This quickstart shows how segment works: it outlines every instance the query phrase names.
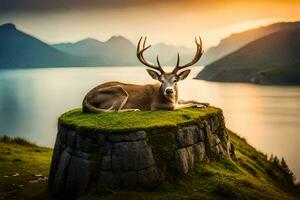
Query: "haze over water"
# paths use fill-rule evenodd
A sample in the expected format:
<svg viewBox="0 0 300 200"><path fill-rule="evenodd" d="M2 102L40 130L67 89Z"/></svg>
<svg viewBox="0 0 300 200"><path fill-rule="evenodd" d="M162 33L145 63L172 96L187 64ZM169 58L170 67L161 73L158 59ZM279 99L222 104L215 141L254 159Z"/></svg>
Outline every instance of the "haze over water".
<svg viewBox="0 0 300 200"><path fill-rule="evenodd" d="M56 135L57 118L64 112L70 109L81 106L81 102L85 94L92 88L101 83L113 80L142 84L156 82L147 75L144 67L101 67L97 68L62 68L18 70L0 70L0 134L25 137L41 145L53 147ZM277 155L285 158L299 180L300 172L299 144L300 138L300 86L262 86L249 84L217 83L208 82L191 79L203 68L194 66L193 72L187 80L179 83L179 96L183 99L193 99L209 103L214 106L222 108L224 112L227 127L246 139L252 145L264 153Z"/></svg>

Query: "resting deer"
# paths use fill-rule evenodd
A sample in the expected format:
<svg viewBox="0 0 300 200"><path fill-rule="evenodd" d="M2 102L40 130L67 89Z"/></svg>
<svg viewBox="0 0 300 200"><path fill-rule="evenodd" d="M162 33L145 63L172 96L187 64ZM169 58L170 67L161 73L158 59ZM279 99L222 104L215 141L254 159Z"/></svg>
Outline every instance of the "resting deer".
<svg viewBox="0 0 300 200"><path fill-rule="evenodd" d="M145 59L143 53L152 46L150 45L145 48L146 38L145 38L141 49L141 42L144 37L141 37L137 46L137 56L140 62L154 70L147 69L147 71L152 78L159 81L157 84L151 84L141 85L129 84L118 82L109 82L99 85L90 91L85 97L83 101L83 112L106 112L117 111L121 112L128 111L151 110L172 110L193 107L207 106L209 104L192 101L186 101L178 100L178 93L177 82L185 79L189 74L191 70L190 69L179 72L181 70L191 66L197 62L203 54L201 38L199 44L196 38L195 42L197 47L196 53L192 61L184 65L180 65L180 57L177 53L177 63L172 72L165 72L161 66L157 55L157 66Z"/></svg>

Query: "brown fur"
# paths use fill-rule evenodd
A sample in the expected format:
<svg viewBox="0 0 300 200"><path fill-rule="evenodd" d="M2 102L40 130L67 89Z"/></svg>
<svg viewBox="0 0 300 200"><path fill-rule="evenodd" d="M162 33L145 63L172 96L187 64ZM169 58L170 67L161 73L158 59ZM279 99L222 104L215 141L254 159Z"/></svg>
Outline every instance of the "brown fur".
<svg viewBox="0 0 300 200"><path fill-rule="evenodd" d="M136 109L143 110L154 110L165 109L170 110L174 109L174 105L178 99L168 99L160 93L161 87L160 83L154 84L141 85L129 84L118 82L109 82L100 85L92 89L85 97L83 101L82 107L84 112L96 112L107 111L107 109L114 110ZM126 98L128 99L121 108L122 101ZM101 90L107 88L109 89L106 91ZM119 92L123 89L126 92ZM115 106L113 99L116 101ZM115 89L115 87L119 88L121 89ZM110 88L113 87L113 89Z"/></svg>

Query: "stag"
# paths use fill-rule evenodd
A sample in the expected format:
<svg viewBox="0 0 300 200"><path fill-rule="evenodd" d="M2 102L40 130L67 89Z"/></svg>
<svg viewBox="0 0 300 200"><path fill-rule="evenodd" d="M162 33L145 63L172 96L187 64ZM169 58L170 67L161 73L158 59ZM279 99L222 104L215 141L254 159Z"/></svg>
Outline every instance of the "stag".
<svg viewBox="0 0 300 200"><path fill-rule="evenodd" d="M154 110L173 110L192 107L200 107L207 106L207 103L201 103L193 100L189 101L178 100L178 91L177 82L185 79L189 74L191 70L189 69L182 71L182 70L195 64L201 57L203 53L201 39L199 36L199 42L195 38L196 48L196 53L193 59L188 63L180 66L180 57L177 53L177 62L175 67L172 72L165 72L161 66L158 56L156 57L157 65L150 62L145 59L143 53L152 46L150 45L146 47L146 38L141 37L137 46L137 57L141 63L152 69L146 69L149 75L154 79L160 81L155 84L140 85L123 83L114 81L115 82L109 82L99 85L88 92L83 101L82 108L83 106L83 112L107 112L116 111L123 112L127 111ZM141 45L142 40L143 40L143 44Z"/></svg>

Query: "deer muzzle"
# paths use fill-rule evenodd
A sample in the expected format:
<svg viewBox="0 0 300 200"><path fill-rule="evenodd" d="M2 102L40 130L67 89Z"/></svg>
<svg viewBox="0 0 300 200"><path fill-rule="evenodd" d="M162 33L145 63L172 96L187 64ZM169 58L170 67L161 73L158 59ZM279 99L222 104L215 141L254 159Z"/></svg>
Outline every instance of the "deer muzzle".
<svg viewBox="0 0 300 200"><path fill-rule="evenodd" d="M174 89L170 87L169 87L165 89L165 93L168 95L172 95L174 93Z"/></svg>

